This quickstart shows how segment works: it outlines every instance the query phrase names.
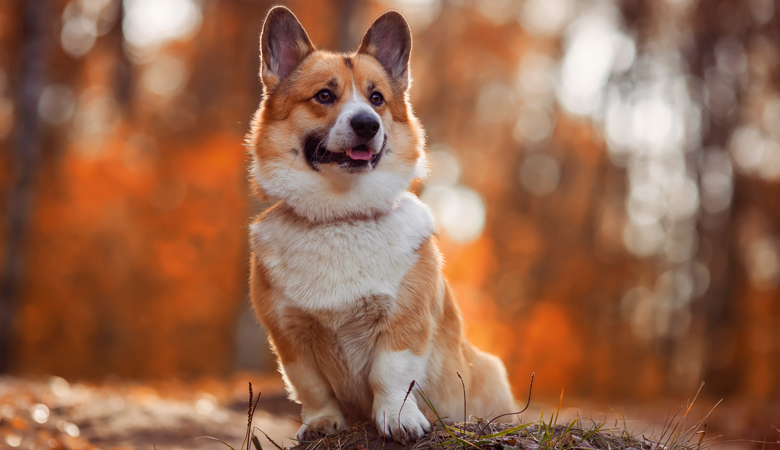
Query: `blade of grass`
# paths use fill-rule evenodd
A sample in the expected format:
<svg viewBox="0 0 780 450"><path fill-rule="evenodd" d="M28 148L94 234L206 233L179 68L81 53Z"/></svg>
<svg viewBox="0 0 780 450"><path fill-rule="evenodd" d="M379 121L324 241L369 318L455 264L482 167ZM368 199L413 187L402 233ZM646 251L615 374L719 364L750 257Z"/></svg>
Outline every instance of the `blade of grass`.
<svg viewBox="0 0 780 450"><path fill-rule="evenodd" d="M451 436L452 440L461 444L465 446L470 446L478 449L479 447L469 442L454 435L448 426L444 422L432 403L423 390L421 386L417 383L417 391L418 393L426 404L436 416L439 422L447 433Z"/></svg>
<svg viewBox="0 0 780 450"><path fill-rule="evenodd" d="M226 446L232 450L236 450L231 445L224 441L215 437L209 436L200 436L194 439L197 439L195 440L202 439L208 439L220 442L221 443Z"/></svg>
<svg viewBox="0 0 780 450"><path fill-rule="evenodd" d="M661 436L657 440L657 445L666 447L666 444L661 444L662 441L667 432L670 432L670 428L673 431L671 428L678 414L682 411L683 407L681 407L669 420L665 423ZM668 438L667 441L668 443Z"/></svg>
<svg viewBox="0 0 780 450"><path fill-rule="evenodd" d="M500 432L488 435L482 436L481 435L480 439L491 439L507 435L508 434L514 433L521 430L533 425L532 423L525 423L527 424L522 424L508 429Z"/></svg>
<svg viewBox="0 0 780 450"><path fill-rule="evenodd" d="M258 427L254 427L254 430L257 430L261 432L268 440L270 442L279 450L284 450L284 448L279 445L272 439L261 429Z"/></svg>
<svg viewBox="0 0 780 450"><path fill-rule="evenodd" d="M254 445L254 449L257 450L263 450L260 442L257 436L253 435L251 439L252 444Z"/></svg>
<svg viewBox="0 0 780 450"><path fill-rule="evenodd" d="M714 410L723 400L724 399L721 399L715 404L706 417L705 421L704 422L702 431L700 432L701 434L697 444L697 450L700 450L701 448L702 441L704 440L709 419Z"/></svg>
<svg viewBox="0 0 780 450"><path fill-rule="evenodd" d="M572 430L574 426L575 421L573 418L564 429L561 435L562 439L569 434ZM565 444L562 448L562 450L566 448ZM573 437L571 438L572 442L573 442Z"/></svg>
<svg viewBox="0 0 780 450"><path fill-rule="evenodd" d="M537 439L541 441L542 430L543 432L544 416L544 408L542 408L539 424L537 428Z"/></svg>
<svg viewBox="0 0 780 450"><path fill-rule="evenodd" d="M559 415L562 405L562 401L564 393L564 389L563 388L560 396L559 405L557 411L555 415L555 423L557 426L557 423Z"/></svg>
<svg viewBox="0 0 780 450"><path fill-rule="evenodd" d="M596 433L600 432L603 427L606 423L606 422L599 423L594 421L593 428L589 429L587 434L583 435L581 440L578 442L582 442L587 440L596 435Z"/></svg>

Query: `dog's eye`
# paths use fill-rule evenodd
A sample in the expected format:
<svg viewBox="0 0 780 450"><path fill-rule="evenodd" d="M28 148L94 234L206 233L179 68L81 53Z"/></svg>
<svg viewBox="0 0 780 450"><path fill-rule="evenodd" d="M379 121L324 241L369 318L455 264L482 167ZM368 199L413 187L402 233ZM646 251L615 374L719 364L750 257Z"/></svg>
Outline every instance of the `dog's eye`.
<svg viewBox="0 0 780 450"><path fill-rule="evenodd" d="M370 97L370 102L376 106L377 106L381 105L384 101L384 99L381 93L377 92L373 92Z"/></svg>
<svg viewBox="0 0 780 450"><path fill-rule="evenodd" d="M315 97L319 102L324 103L331 103L334 101L335 97L333 93L329 90L327 89L323 89L318 92L315 96Z"/></svg>

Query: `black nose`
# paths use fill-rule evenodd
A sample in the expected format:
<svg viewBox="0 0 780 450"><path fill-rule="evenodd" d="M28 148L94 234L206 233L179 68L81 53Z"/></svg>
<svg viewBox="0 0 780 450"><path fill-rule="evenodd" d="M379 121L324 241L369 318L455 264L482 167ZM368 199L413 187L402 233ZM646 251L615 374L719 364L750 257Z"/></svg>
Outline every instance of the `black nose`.
<svg viewBox="0 0 780 450"><path fill-rule="evenodd" d="M377 133L380 127L378 120L368 113L359 113L351 119L350 123L355 133L360 137L366 139L372 139Z"/></svg>

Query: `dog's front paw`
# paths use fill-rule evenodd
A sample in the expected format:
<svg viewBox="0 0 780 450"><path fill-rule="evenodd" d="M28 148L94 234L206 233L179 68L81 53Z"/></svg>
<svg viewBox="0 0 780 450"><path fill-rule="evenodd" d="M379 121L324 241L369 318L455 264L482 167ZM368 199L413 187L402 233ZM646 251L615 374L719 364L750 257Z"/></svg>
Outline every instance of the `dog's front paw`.
<svg viewBox="0 0 780 450"><path fill-rule="evenodd" d="M398 408L384 408L379 410L376 414L375 420L377 428L380 434L387 438L391 438L400 443L406 444L418 441L420 438L430 430L430 424L428 420L416 405L407 403L402 409Z"/></svg>
<svg viewBox="0 0 780 450"><path fill-rule="evenodd" d="M346 422L344 416L338 411L323 411L318 414L305 415L304 419L304 423L300 428L297 434L298 441L312 441L323 437L338 430L346 429Z"/></svg>

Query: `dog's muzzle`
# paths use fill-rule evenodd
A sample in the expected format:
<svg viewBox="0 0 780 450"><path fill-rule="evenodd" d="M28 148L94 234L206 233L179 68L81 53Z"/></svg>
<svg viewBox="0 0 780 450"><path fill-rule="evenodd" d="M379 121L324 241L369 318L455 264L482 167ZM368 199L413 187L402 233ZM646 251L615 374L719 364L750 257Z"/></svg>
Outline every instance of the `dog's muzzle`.
<svg viewBox="0 0 780 450"><path fill-rule="evenodd" d="M348 149L340 151L331 151L325 147L323 138L316 136L311 136L306 139L304 143L304 154L307 162L313 170L319 171L322 164L337 163L341 168L358 170L365 169L372 169L376 167L384 153L387 142L387 136L384 137L382 145L379 152L374 154L368 146L364 144L360 144ZM369 131L361 131L367 134L372 132L370 130L372 126L370 123L358 123L357 127L367 127ZM374 130L369 139L374 137L379 128L377 123L375 132ZM353 118L353 129L355 126L355 118ZM357 129L355 132L359 135Z"/></svg>

